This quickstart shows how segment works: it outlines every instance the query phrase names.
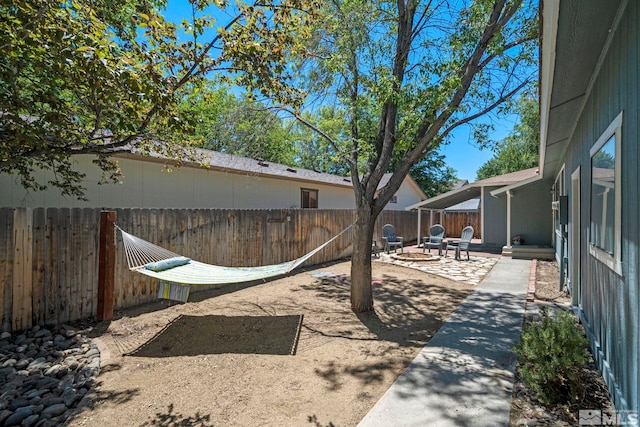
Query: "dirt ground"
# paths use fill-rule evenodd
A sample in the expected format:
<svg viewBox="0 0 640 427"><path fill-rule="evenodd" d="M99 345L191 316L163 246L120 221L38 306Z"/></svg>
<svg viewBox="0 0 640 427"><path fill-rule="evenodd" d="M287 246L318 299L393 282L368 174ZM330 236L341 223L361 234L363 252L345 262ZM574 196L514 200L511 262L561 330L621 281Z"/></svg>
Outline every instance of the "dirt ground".
<svg viewBox="0 0 640 427"><path fill-rule="evenodd" d="M116 320L91 326L87 333L100 341L103 350L103 366L87 405L67 423L74 426L355 426L382 395L470 291L471 286L415 270L384 263L373 263L375 314L357 315L350 310L349 295L350 262L343 262L309 269L281 279L257 285L227 285L212 291L194 293L187 304L160 302L119 313Z"/></svg>
<svg viewBox="0 0 640 427"><path fill-rule="evenodd" d="M545 406L536 401L523 382L518 369L516 371L516 377L513 391L512 408L510 416L510 426L570 426L577 425L579 421L579 409L592 409L612 411L612 405L609 399L608 392L601 375L594 363L590 363L583 368L584 384L584 390L577 403L571 404L561 404L550 407ZM559 271L557 263L553 261L537 261L535 299L536 305L547 305L555 309L569 310L571 300L566 290L559 291ZM537 314L528 312L527 315Z"/></svg>

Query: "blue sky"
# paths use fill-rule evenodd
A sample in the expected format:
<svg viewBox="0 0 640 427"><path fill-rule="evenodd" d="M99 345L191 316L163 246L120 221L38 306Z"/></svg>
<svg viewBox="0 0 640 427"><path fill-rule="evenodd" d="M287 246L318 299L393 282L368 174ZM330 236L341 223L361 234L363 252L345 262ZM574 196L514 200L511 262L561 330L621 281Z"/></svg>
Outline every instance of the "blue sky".
<svg viewBox="0 0 640 427"><path fill-rule="evenodd" d="M446 160L447 165L456 170L459 179L465 179L471 182L475 181L477 170L487 161L493 156L493 152L488 149L480 150L474 143L468 127L462 127L456 131L450 143L440 147L440 153L444 155ZM165 14L165 18L176 23L180 23L183 17L189 19L191 16L191 6L187 0L169 0ZM490 136L490 140L497 141L507 136L509 132L514 125L513 119L509 120L508 119L498 123L494 123L496 129ZM213 13L218 12L216 17L220 25L224 25L229 16L219 12L216 7L207 9L209 13Z"/></svg>
<svg viewBox="0 0 640 427"><path fill-rule="evenodd" d="M479 168L493 156L493 151L489 149L480 150L475 144L468 127L464 127L455 132L450 144L441 146L439 150L445 157L446 164L456 170L458 178L472 182L476 180L476 175ZM491 133L489 139L496 142L506 137L509 133L515 124L513 116L498 122L494 122L495 132Z"/></svg>
<svg viewBox="0 0 640 427"><path fill-rule="evenodd" d="M472 144L474 143L464 136L460 136L447 145L440 148L440 153L444 155L446 164L456 170L458 178L472 182L476 180L476 174L479 167L491 158L493 154L489 149L481 150Z"/></svg>

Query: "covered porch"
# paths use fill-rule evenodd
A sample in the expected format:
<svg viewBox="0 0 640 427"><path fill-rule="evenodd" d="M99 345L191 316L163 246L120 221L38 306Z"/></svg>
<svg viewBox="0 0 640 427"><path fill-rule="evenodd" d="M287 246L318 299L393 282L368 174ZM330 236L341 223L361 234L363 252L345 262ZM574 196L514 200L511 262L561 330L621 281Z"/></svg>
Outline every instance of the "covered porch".
<svg viewBox="0 0 640 427"><path fill-rule="evenodd" d="M552 223L550 210L551 202L550 184L542 181L537 167L476 181L408 207L405 209L428 213L428 221L423 220L425 215L418 215L417 236L425 237L429 235L429 229L432 225L440 223L444 211L448 208L475 198L480 198L479 208L480 224L478 232L474 232L474 249L478 251L497 253L517 258L533 258L548 259L553 258L552 239ZM513 235L521 235L524 240L522 245L515 247L512 241ZM446 236L453 236L461 230L446 230ZM522 188L517 191L509 189L517 186Z"/></svg>

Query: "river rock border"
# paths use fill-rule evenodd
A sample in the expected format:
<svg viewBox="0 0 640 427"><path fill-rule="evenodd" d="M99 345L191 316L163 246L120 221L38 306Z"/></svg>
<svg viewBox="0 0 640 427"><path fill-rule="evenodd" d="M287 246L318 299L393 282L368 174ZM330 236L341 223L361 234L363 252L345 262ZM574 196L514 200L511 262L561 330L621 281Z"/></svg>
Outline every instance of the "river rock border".
<svg viewBox="0 0 640 427"><path fill-rule="evenodd" d="M29 331L16 334L5 332L0 333L0 426L43 427L55 426L63 424L88 392L100 369L100 352L95 344L68 324L47 328L36 326Z"/></svg>

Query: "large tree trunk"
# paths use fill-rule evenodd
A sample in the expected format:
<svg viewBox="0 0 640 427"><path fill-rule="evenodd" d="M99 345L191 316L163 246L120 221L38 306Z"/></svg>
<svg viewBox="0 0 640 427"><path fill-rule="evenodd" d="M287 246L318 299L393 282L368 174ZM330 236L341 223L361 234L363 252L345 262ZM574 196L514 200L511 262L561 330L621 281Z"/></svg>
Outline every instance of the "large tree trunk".
<svg viewBox="0 0 640 427"><path fill-rule="evenodd" d="M366 203L358 202L356 209L356 218L354 224L354 233L353 250L351 270L351 307L354 312L360 313L373 311L373 298L371 282L372 278L371 253L373 234L376 217L372 214L371 207Z"/></svg>

